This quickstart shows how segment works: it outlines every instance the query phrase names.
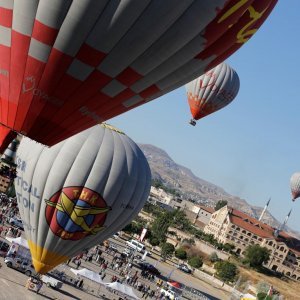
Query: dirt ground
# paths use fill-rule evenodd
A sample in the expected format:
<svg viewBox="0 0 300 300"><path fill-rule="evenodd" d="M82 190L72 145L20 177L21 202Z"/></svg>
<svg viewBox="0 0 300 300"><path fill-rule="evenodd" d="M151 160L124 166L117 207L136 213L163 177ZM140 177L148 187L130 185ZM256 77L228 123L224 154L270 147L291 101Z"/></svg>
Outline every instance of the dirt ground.
<svg viewBox="0 0 300 300"><path fill-rule="evenodd" d="M295 282L291 280L289 280L286 282L278 278L265 275L266 274L259 273L251 269L239 268L240 272L240 276L241 275L245 277L250 281L253 286L256 286L258 282L265 282L271 285L283 295L285 300L294 300L298 299L300 300L300 286L299 282Z"/></svg>

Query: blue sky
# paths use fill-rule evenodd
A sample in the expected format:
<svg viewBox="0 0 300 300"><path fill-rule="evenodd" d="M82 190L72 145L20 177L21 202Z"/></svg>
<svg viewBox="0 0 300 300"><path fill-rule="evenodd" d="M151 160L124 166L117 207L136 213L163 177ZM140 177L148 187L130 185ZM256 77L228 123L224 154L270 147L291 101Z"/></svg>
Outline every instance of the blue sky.
<svg viewBox="0 0 300 300"><path fill-rule="evenodd" d="M299 133L300 91L300 77L298 69L300 65L300 43L299 38L300 20L299 16L300 0L279 1L279 2L270 16L253 38L238 51L231 56L227 61L237 72L240 78L241 86L238 96L229 106L199 121L194 128L187 123L191 117L186 98L184 86L152 102L108 121L121 129L136 142L152 144L165 150L174 161L191 169L196 175L221 187L231 194L241 197L253 205L263 206L269 197L273 198L268 209L278 220L282 220L293 205L293 212L288 224L293 228L300 231L300 200L292 205L289 183L290 177L295 171L300 171L300 137Z"/></svg>

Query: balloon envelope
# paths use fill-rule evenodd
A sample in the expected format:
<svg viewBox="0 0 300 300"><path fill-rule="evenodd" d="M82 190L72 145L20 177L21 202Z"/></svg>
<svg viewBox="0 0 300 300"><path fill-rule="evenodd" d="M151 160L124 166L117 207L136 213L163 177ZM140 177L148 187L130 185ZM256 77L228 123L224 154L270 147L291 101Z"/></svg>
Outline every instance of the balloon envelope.
<svg viewBox="0 0 300 300"><path fill-rule="evenodd" d="M50 148L44 146L27 138L23 138L17 152L18 176L15 180L15 185L19 208L32 257L34 266L37 272L44 273L83 250L101 242L128 224L144 205L150 190L151 175L148 163L144 155L135 143L124 134L107 125L98 125L72 137Z"/></svg>
<svg viewBox="0 0 300 300"><path fill-rule="evenodd" d="M292 200L295 201L300 195L300 172L296 172L291 176L290 183L291 190L292 196Z"/></svg>
<svg viewBox="0 0 300 300"><path fill-rule="evenodd" d="M0 126L0 153L3 153L5 150L16 136L17 136L17 133L13 131L8 128L1 125Z"/></svg>
<svg viewBox="0 0 300 300"><path fill-rule="evenodd" d="M209 1L177 0L146 0L142 1L130 0L119 1L71 0L59 1L39 0L17 1L2 0L0 4L0 96L1 100L0 115L0 122L10 128L46 145L52 145L83 130L148 102L194 79L223 61L251 38L271 12L278 0L213 0Z"/></svg>
<svg viewBox="0 0 300 300"><path fill-rule="evenodd" d="M230 66L225 63L222 63L217 66L198 78L185 85L187 93L188 101L192 115L195 120L198 120L228 105L236 96L239 90L240 82L237 73Z"/></svg>

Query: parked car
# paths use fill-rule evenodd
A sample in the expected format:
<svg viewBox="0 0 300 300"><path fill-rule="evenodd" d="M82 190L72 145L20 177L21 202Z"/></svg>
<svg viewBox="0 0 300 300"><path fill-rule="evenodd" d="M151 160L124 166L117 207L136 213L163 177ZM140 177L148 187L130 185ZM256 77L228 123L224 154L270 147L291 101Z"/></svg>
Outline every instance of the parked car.
<svg viewBox="0 0 300 300"><path fill-rule="evenodd" d="M168 299L175 300L179 299L178 298L178 297L175 291L169 290L167 290L163 288L161 290L161 294L165 296L166 297L168 297Z"/></svg>
<svg viewBox="0 0 300 300"><path fill-rule="evenodd" d="M20 271L24 273L28 276L35 276L36 274L36 273L33 266L31 261L25 260L23 260L20 258L6 257L4 261L7 266L8 267L13 268Z"/></svg>
<svg viewBox="0 0 300 300"><path fill-rule="evenodd" d="M193 272L192 271L187 265L183 264L179 264L177 267L178 269L184 272L189 274Z"/></svg>
<svg viewBox="0 0 300 300"><path fill-rule="evenodd" d="M119 237L119 233L118 232L114 234L113 237L114 239L118 239Z"/></svg>
<svg viewBox="0 0 300 300"><path fill-rule="evenodd" d="M116 244L112 243L109 244L109 249L116 251L118 251L118 246Z"/></svg>
<svg viewBox="0 0 300 300"><path fill-rule="evenodd" d="M41 280L42 278L43 283L44 283L49 287L56 289L60 289L63 285L64 284L60 281L50 276L48 275L50 274L45 274L47 275L42 275Z"/></svg>
<svg viewBox="0 0 300 300"><path fill-rule="evenodd" d="M6 256L8 251L10 247L10 245L5 241L0 240L0 256L4 257L5 256Z"/></svg>
<svg viewBox="0 0 300 300"><path fill-rule="evenodd" d="M123 257L128 257L126 258L132 257L133 253L134 254L134 250L129 248L125 248L121 255ZM141 255L137 254L138 255L134 255L133 261L134 262L139 263L142 257Z"/></svg>
<svg viewBox="0 0 300 300"><path fill-rule="evenodd" d="M139 265L143 271L144 270L147 271L152 274L158 276L161 274L159 270L149 263L144 262L140 262Z"/></svg>
<svg viewBox="0 0 300 300"><path fill-rule="evenodd" d="M16 217L13 217L9 219L9 224L11 224L13 226L17 227L22 230L24 230L24 227L21 219Z"/></svg>

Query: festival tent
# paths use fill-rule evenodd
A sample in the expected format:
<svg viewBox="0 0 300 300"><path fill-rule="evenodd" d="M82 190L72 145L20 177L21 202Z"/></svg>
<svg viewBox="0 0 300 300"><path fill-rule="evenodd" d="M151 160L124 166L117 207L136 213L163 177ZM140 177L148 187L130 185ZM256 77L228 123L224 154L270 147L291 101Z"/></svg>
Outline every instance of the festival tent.
<svg viewBox="0 0 300 300"><path fill-rule="evenodd" d="M247 300L258 299L256 297L250 294L244 294L241 296L241 300Z"/></svg>
<svg viewBox="0 0 300 300"><path fill-rule="evenodd" d="M105 284L104 283L101 279L101 276L98 274L97 273L85 268L79 270L71 268L70 271L77 275L79 275L86 278L101 284Z"/></svg>
<svg viewBox="0 0 300 300"><path fill-rule="evenodd" d="M134 292L132 288L129 286L122 284L118 282L114 282L110 283L106 283L105 285L110 288L117 291L121 292L121 293L126 295L132 298L136 299L140 299Z"/></svg>
<svg viewBox="0 0 300 300"><path fill-rule="evenodd" d="M8 237L5 238L11 243L17 244L27 249L29 249L29 247L26 239L25 239L21 237L14 238Z"/></svg>

